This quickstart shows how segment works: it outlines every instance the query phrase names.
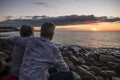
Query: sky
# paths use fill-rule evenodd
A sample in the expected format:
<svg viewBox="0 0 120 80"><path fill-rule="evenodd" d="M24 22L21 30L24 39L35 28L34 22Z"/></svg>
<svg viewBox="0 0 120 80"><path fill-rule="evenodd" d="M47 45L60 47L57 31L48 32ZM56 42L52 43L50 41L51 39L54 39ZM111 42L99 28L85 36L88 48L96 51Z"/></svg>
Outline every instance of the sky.
<svg viewBox="0 0 120 80"><path fill-rule="evenodd" d="M69 15L74 15L72 14L79 15L94 15L99 17L100 16L116 17L120 17L120 5L119 7L120 0L0 0L0 21L6 20L4 19L8 16L12 16L16 18L16 17L25 16L40 16L44 15L53 17ZM96 30L95 28L91 28L92 30Z"/></svg>
<svg viewBox="0 0 120 80"><path fill-rule="evenodd" d="M102 23L90 24L80 25L82 24L74 25L62 26L58 26L57 29L62 30L76 30L80 31L78 30L87 31L120 31L120 23L115 22L113 23L108 22L104 22Z"/></svg>
<svg viewBox="0 0 120 80"><path fill-rule="evenodd" d="M120 17L120 11L119 9L120 5L119 7L120 0L0 0L1 8L0 7L1 12L0 17L7 16L32 16L37 15L42 16L40 15L55 16L72 15L72 14L83 15L88 15L92 14L96 16L109 16Z"/></svg>

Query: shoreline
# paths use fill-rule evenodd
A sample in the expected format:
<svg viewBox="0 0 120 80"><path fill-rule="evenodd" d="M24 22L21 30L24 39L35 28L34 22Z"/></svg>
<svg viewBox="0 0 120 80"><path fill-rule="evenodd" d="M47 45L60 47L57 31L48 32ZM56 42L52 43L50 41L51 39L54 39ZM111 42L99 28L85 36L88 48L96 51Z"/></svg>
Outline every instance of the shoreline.
<svg viewBox="0 0 120 80"><path fill-rule="evenodd" d="M104 48L102 47L109 48L120 48L120 44L119 35L120 32L104 32L106 33L102 32L90 32L74 31L68 31L60 30L62 31L56 30L55 32L54 39L52 41L55 43L59 44L72 45L79 45L84 47L84 46L96 48ZM1 39L2 38L8 38L7 37L10 38L8 37L20 36L19 33L20 32L7 32L5 33L0 33L0 35L2 35ZM38 37L40 36L40 33L38 32L33 33L36 34L33 36ZM5 34L7 36L5 37L4 36Z"/></svg>
<svg viewBox="0 0 120 80"><path fill-rule="evenodd" d="M120 80L120 48L96 48L83 46L73 45L67 45L57 44L57 45L59 48L63 57L63 58L69 67L70 69L73 73L75 77L75 80ZM10 43L9 38L3 39L0 38L0 59L3 58L1 61L1 62L5 62L7 65L8 66L10 67L11 57L13 48L13 44Z"/></svg>
<svg viewBox="0 0 120 80"><path fill-rule="evenodd" d="M68 46L77 46L85 48L90 48L103 49L113 49L120 50L120 47L96 47L86 46L82 46L74 44L66 44L58 43L54 43L59 46L65 46L63 45ZM0 35L0 40L2 44L2 40L4 43L4 40L8 41L8 45L9 43L9 38L11 38L7 35Z"/></svg>

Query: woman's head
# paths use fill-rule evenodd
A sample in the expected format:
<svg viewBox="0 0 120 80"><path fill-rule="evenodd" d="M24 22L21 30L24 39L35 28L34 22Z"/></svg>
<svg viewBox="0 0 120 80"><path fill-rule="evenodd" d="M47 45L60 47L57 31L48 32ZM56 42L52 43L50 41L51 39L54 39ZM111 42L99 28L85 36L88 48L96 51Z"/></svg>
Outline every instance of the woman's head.
<svg viewBox="0 0 120 80"><path fill-rule="evenodd" d="M22 37L33 36L34 36L34 28L32 26L28 25L23 25L20 29L20 34Z"/></svg>

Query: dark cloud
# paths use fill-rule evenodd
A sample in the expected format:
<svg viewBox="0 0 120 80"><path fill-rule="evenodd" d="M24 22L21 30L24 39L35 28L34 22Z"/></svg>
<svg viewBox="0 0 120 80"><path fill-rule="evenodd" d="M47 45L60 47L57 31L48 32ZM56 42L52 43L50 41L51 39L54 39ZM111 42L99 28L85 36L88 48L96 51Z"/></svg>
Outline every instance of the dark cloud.
<svg viewBox="0 0 120 80"><path fill-rule="evenodd" d="M40 5L45 7L49 7L48 4L47 4L44 2L35 2L36 5Z"/></svg>
<svg viewBox="0 0 120 80"><path fill-rule="evenodd" d="M20 26L25 24L29 24L33 26L39 26L43 23L47 21L53 22L57 25L69 25L84 24L93 24L94 23L95 24L99 22L113 22L120 21L120 18L119 17L115 17L109 18L106 16L97 17L93 15L79 15L81 16L77 15L73 15L65 16L51 17L43 15L44 16L32 16L32 18L30 19L22 19L18 18L20 19L10 20L11 16L5 17L9 20L2 22L0 22L0 26L3 26L4 24L4 26L9 24L9 26L15 26L13 25ZM28 15L27 17L29 17Z"/></svg>

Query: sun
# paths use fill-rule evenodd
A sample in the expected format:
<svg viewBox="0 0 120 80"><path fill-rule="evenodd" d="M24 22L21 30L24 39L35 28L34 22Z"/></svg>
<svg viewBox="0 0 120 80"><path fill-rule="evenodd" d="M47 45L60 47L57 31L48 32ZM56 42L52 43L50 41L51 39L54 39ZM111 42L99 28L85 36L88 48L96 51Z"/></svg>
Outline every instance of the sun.
<svg viewBox="0 0 120 80"><path fill-rule="evenodd" d="M93 31L97 31L99 29L95 28L90 29Z"/></svg>

